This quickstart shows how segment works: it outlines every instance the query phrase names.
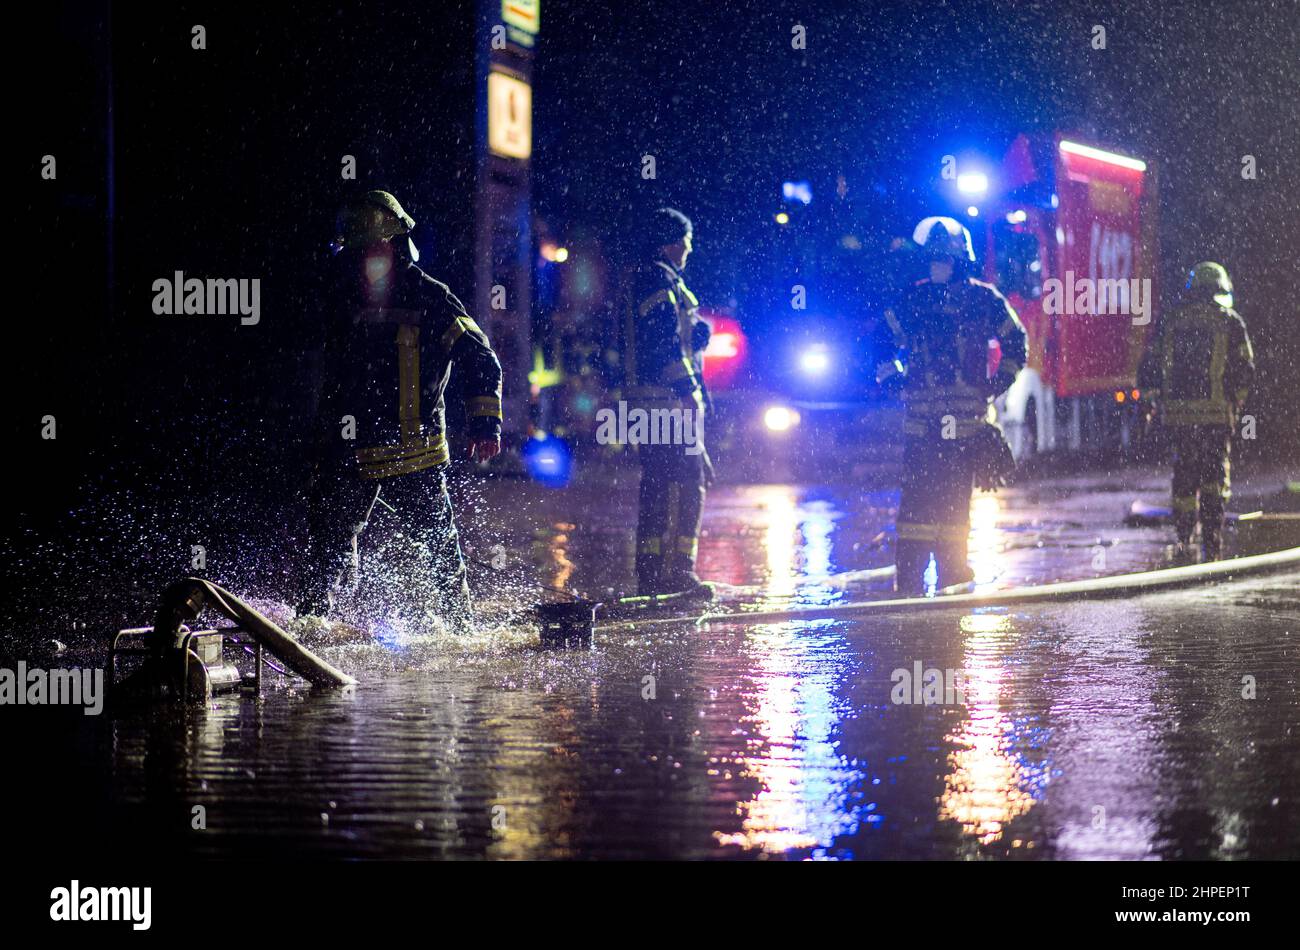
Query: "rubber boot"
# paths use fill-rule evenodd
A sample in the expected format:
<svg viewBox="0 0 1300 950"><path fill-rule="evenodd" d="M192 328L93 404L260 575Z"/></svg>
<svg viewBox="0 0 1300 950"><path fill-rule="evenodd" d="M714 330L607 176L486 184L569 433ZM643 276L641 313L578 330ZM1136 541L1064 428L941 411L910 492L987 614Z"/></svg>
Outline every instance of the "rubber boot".
<svg viewBox="0 0 1300 950"><path fill-rule="evenodd" d="M662 558L656 555L638 554L636 560L637 593L641 596L648 596L658 592Z"/></svg>
<svg viewBox="0 0 1300 950"><path fill-rule="evenodd" d="M917 596L924 595L926 591L924 574L930 559L933 544L929 542L904 541L897 541L895 561L896 567L894 579L894 590L902 596Z"/></svg>
<svg viewBox="0 0 1300 950"><path fill-rule="evenodd" d="M338 593L347 590L355 591L358 574L355 541L350 555L340 559L333 570L327 569L315 572L302 583L295 609L296 616L327 618L335 608Z"/></svg>
<svg viewBox="0 0 1300 950"><path fill-rule="evenodd" d="M674 522L676 527L675 536L669 538L670 550L667 554L667 568L659 579L659 593L684 595L712 599L713 589L699 579L695 571L695 565L705 492L701 485L680 484L675 494L676 506Z"/></svg>
<svg viewBox="0 0 1300 950"><path fill-rule="evenodd" d="M1222 555L1223 507L1222 499L1217 496L1206 497L1203 493L1201 504L1201 556L1203 561L1215 561L1220 559Z"/></svg>
<svg viewBox="0 0 1300 950"><path fill-rule="evenodd" d="M684 595L691 598L713 599L713 588L701 580L695 572L692 564L676 564L660 577L655 593L663 595Z"/></svg>
<svg viewBox="0 0 1300 950"><path fill-rule="evenodd" d="M969 555L966 541L964 535L962 541L940 542L936 557L938 569L938 588L943 589L968 584L974 580L974 574L968 563Z"/></svg>

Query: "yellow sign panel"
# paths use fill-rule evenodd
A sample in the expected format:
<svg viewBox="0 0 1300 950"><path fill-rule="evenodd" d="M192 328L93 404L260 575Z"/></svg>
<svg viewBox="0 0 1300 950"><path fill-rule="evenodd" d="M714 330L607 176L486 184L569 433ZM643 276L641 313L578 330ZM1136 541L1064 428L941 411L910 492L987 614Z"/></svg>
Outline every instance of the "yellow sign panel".
<svg viewBox="0 0 1300 950"><path fill-rule="evenodd" d="M502 0L502 20L506 25L523 31L531 35L535 35L539 32L540 18L540 0Z"/></svg>
<svg viewBox="0 0 1300 950"><path fill-rule="evenodd" d="M491 152L508 158L527 159L531 153L531 87L527 83L501 72L491 71L488 75L488 146Z"/></svg>

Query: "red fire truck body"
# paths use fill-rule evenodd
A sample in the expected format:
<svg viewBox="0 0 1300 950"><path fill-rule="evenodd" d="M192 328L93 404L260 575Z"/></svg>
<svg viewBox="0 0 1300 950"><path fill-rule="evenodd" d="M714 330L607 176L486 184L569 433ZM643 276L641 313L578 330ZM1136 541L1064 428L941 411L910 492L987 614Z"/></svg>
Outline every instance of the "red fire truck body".
<svg viewBox="0 0 1300 950"><path fill-rule="evenodd" d="M1072 449L1107 444L1127 445L1141 395L1136 386L1137 369L1155 319L1155 240L1156 190L1154 176L1144 162L1061 135L1036 143L1021 135L1004 158L1002 197L987 208L985 276L1006 294L1025 325L1029 340L1027 366L999 404L999 416L1018 457L1043 450Z"/></svg>

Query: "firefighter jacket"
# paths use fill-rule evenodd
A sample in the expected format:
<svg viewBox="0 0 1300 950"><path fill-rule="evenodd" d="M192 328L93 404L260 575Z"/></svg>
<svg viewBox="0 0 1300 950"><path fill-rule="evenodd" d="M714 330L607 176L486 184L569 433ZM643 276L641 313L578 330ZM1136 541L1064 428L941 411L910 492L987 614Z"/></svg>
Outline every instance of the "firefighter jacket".
<svg viewBox="0 0 1300 950"><path fill-rule="evenodd" d="M340 431L363 479L382 479L445 465L449 461L444 398L454 365L465 401L471 438L499 437L502 416L500 364L486 336L448 286L392 254L390 244L366 251L342 252L334 299L328 303L332 312L325 328L321 420L327 438L337 445ZM349 440L348 418L354 422Z"/></svg>
<svg viewBox="0 0 1300 950"><path fill-rule="evenodd" d="M945 284L923 279L904 292L896 310L885 314L895 358L894 365L904 373L902 396L905 408L904 433L910 437L940 436L962 440L979 434L987 419L989 400L1007 390L1025 363L1026 333L1010 304L993 286L971 278L955 279ZM989 376L990 350L996 347L1001 352L994 375Z"/></svg>
<svg viewBox="0 0 1300 950"><path fill-rule="evenodd" d="M698 300L686 286L679 271L666 261L658 260L633 270L628 276L624 299L623 359L626 399L643 408L670 408L680 404L683 399L692 399L702 411L707 399L702 373L702 353L708 341L708 326L697 317Z"/></svg>
<svg viewBox="0 0 1300 950"><path fill-rule="evenodd" d="M1174 310L1165 317L1158 337L1143 363L1138 383L1157 405L1161 421L1166 425L1177 427L1200 425L1234 426L1238 412L1248 395L1254 372L1253 350L1243 319L1233 310L1209 299L1187 304Z"/></svg>

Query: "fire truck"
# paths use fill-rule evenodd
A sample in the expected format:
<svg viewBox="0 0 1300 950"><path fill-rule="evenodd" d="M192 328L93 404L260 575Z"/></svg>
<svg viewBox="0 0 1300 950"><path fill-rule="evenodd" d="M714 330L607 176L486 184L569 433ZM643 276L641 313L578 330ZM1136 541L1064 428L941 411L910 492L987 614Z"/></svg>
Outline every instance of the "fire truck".
<svg viewBox="0 0 1300 950"><path fill-rule="evenodd" d="M1066 133L1016 137L997 168L954 161L953 194L931 196L951 203L973 232L982 276L1008 297L1027 329L1027 365L997 404L999 420L1018 459L1041 452L1127 447L1136 440L1145 406L1137 382L1138 368L1156 320L1156 180L1146 162ZM855 335L853 317L839 305L855 294L827 295L828 287L861 288L868 303L883 309L889 298L882 288L904 286L897 280L855 280L852 268L831 266L855 247L863 222L813 203L806 187L804 197L788 200L776 217L777 232L796 231L792 240L773 243L769 271L780 275L766 301L749 300L746 312L755 365L745 379L762 390L744 393L769 429L788 444L792 426L815 415L860 419L883 405L853 383L873 378L871 370L852 361L869 354ZM705 374L716 391L726 390L732 379L713 379L745 360L734 344L745 337L733 321L719 326L705 361ZM914 253L866 253L857 265L864 274L886 275L892 268L923 274ZM824 298L791 319L787 294L795 260ZM990 370L1001 355L990 351Z"/></svg>
<svg viewBox="0 0 1300 950"><path fill-rule="evenodd" d="M1017 458L1048 450L1076 450L1097 447L1128 447L1139 427L1142 395L1136 384L1138 366L1155 322L1157 188L1153 171L1142 160L1089 144L1078 138L1058 134L1038 140L1022 135L1015 140L1001 163L999 197L977 213L984 221L984 276L1007 296L1027 329L1028 365L998 404L1000 419Z"/></svg>

